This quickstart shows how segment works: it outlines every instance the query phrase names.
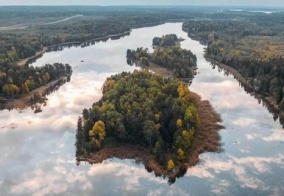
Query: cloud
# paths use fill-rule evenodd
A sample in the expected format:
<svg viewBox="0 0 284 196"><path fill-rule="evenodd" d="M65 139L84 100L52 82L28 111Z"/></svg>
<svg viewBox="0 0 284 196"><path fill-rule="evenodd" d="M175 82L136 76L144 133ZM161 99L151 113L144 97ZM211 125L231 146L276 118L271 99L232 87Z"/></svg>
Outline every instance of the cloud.
<svg viewBox="0 0 284 196"><path fill-rule="evenodd" d="M271 135L264 137L262 137L263 140L268 142L277 141L281 141L283 144L284 140L284 135L283 130L274 130Z"/></svg>
<svg viewBox="0 0 284 196"><path fill-rule="evenodd" d="M240 185L242 187L250 188L259 190L260 189L264 191L271 188L264 182L262 178L254 174L262 174L271 172L271 164L276 164L283 168L284 166L284 155L280 154L274 157L247 157L239 158L229 155L229 160L223 161L217 160L207 161L202 164L196 166L188 169L186 176L194 176L200 178L204 178L208 179L212 183L213 183L212 187L212 192L217 193L224 193L229 188L230 184L228 181L224 181L216 176L216 174L227 173L229 172L236 180ZM218 183L218 186L221 185L219 188L214 187L214 183Z"/></svg>
<svg viewBox="0 0 284 196"><path fill-rule="evenodd" d="M240 118L235 120L232 122L232 124L240 126L252 126L254 123L255 125L256 119L248 118Z"/></svg>

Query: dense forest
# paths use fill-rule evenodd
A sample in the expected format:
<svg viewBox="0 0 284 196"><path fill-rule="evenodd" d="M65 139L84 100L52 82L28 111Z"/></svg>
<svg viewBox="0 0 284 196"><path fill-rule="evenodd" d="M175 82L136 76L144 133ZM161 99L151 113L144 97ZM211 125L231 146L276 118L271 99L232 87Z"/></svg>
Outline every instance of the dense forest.
<svg viewBox="0 0 284 196"><path fill-rule="evenodd" d="M92 39L104 37L109 35L122 33L136 27L159 24L169 21L181 21L198 18L231 18L240 17L241 15L234 15L226 13L216 13L212 12L212 8L202 8L181 7L177 6L170 9L167 7L150 7L146 6L138 7L111 7L89 6L73 7L75 6L47 7L40 7L36 6L28 7L17 7L0 7L0 66L16 62L21 59L33 56L36 52L41 50L45 47L59 44L67 42L84 42ZM55 22L74 16L79 16L63 22ZM280 21L280 16L273 21ZM266 25L267 20L261 25ZM279 31L275 25L275 31Z"/></svg>
<svg viewBox="0 0 284 196"><path fill-rule="evenodd" d="M129 64L138 63L142 63L142 66L148 67L152 64L168 69L172 71L175 77L180 78L193 78L193 68L196 67L196 56L189 50L183 49L179 47L173 46L172 47L169 43L170 47L159 47L155 49L153 53L149 53L147 47L146 49L140 48L135 49L137 50L132 50L128 49L126 55ZM165 43L165 40L178 40L176 35L166 35L161 38L153 38L153 44L158 39L162 41L158 43ZM176 41L175 42L171 42L174 46L176 43Z"/></svg>
<svg viewBox="0 0 284 196"><path fill-rule="evenodd" d="M154 46L161 47L165 47L176 46L179 42L179 40L176 34L166 34L168 35L164 35L161 37L155 37L153 40L153 41L152 45Z"/></svg>
<svg viewBox="0 0 284 196"><path fill-rule="evenodd" d="M53 7L42 7L38 6L30 7L7 7L0 7L0 66L16 62L17 60L33 56L37 52L48 46L55 45L67 42L82 42L97 38L104 37L108 35L122 33L136 27L158 24L168 21L182 21L190 19L210 18L211 19L239 19L252 21L255 25L247 24L245 34L249 35L254 34L266 35L283 34L283 14L274 14L267 18L261 14L257 14L224 12L220 13L214 12L214 8L181 7L179 6L169 8L165 6L157 7L142 6L140 7L115 7L83 6L77 7L71 6ZM215 31L219 27L226 30L217 22L212 25ZM75 16L79 16L66 21L62 19ZM237 24L236 27L241 30L245 26ZM227 21L223 23L226 26ZM235 26L233 22L231 26Z"/></svg>
<svg viewBox="0 0 284 196"><path fill-rule="evenodd" d="M13 64L17 62L18 60L33 56L36 52L41 50L45 47L55 45L62 43L76 41L81 42L97 38L106 37L104 36L126 32L131 30L128 26L119 21L111 20L103 20L95 21L89 20L83 21L85 20L76 22L73 26L66 25L62 30L61 28L60 33L53 34L52 31L58 32L59 30L57 25L49 26L51 25L37 27L37 31L29 33L12 33L0 34L1 39L0 52L0 66L5 66Z"/></svg>
<svg viewBox="0 0 284 196"><path fill-rule="evenodd" d="M69 77L72 73L72 69L70 65L66 64L58 63L52 64L47 64L41 67L25 66L19 66L15 65L5 66L0 67L0 96L8 98L14 98L18 95L28 93L33 90L52 81L56 80L62 77Z"/></svg>
<svg viewBox="0 0 284 196"><path fill-rule="evenodd" d="M92 39L101 38L110 35L122 33L128 31L135 27L144 26L151 24L159 24L171 19L191 18L195 15L201 14L194 10L190 14L186 12L186 9L180 12L176 12L177 7L170 10L164 8L142 7L143 8L135 7L130 8L90 6L88 7L74 7L0 7L0 66L14 63L21 59L33 56L36 52L41 50L45 47L59 44L67 42L84 42ZM53 22L59 21L67 17L73 16L80 16L64 22Z"/></svg>
<svg viewBox="0 0 284 196"><path fill-rule="evenodd" d="M123 73L109 77L105 82L103 86L103 96L100 101L93 104L92 108L83 110L83 116L79 118L76 137L76 155L78 158L87 157L92 153L98 151L106 145L116 143L129 144L138 145L150 149L156 160L159 164L171 171L180 163L187 161L187 158L199 119L195 105L193 101L187 84L175 79L165 78L152 74L147 71L136 71L132 73L123 72Z"/></svg>
<svg viewBox="0 0 284 196"><path fill-rule="evenodd" d="M193 37L197 37L202 40L207 42L208 46L206 52L206 56L219 62L232 67L239 71L242 76L246 78L251 87L256 91L271 97L283 112L284 110L284 72L283 33L284 25L283 21L276 25L274 20L269 21L269 20L262 21L253 19L246 21L226 21L222 20L214 21L189 21L183 24L183 29L188 32L189 36ZM271 16L278 18L278 15Z"/></svg>

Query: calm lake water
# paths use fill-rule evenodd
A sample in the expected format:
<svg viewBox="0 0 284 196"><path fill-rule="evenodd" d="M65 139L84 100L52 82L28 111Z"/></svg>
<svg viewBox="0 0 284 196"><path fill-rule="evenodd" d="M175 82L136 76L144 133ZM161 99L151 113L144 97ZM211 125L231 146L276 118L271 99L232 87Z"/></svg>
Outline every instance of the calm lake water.
<svg viewBox="0 0 284 196"><path fill-rule="evenodd" d="M117 40L109 40L85 48L77 47L67 48L61 51L45 53L42 58L38 59L33 65L40 66L44 64L57 62L68 63L73 66L73 74L70 82L63 86L57 91L48 96L48 102L42 113L35 114L31 109L7 111L7 110L0 111L0 195L284 195L284 132L278 120L274 122L273 117L261 103L251 95L247 94L235 79L217 68L213 69L210 63L203 58L204 48L199 42L191 40L181 28L182 23L169 23L162 25L132 30L131 35ZM210 100L213 106L223 119L222 123L226 128L220 131L224 152L220 153L205 153L201 155L201 162L197 166L190 168L185 176L169 186L167 180L147 172L142 164L137 164L132 160L111 159L99 164L93 165L82 163L76 167L75 154L75 133L77 120L83 108L88 108L101 97L101 87L106 77L125 71L133 71L134 67L128 66L125 59L127 49L134 49L141 46L151 48L152 38L169 33L174 33L186 39L181 43L182 48L190 49L198 57L198 74L189 89L200 94L203 99Z"/></svg>

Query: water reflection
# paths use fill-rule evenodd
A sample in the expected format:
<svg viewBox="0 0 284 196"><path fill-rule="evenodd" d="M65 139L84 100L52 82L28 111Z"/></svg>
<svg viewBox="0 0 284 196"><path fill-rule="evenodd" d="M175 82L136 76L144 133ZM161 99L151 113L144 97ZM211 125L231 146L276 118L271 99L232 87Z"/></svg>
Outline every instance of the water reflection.
<svg viewBox="0 0 284 196"><path fill-rule="evenodd" d="M62 51L67 48L78 47L84 48L87 47L94 45L99 42L106 42L110 39L113 40L117 40L126 36L130 36L130 32L125 32L123 33L119 33L121 34L107 36L103 38L98 38L83 42L69 42L61 44L51 46L47 47L46 52L57 52ZM39 59L43 57L44 53L40 53L40 54L34 57L29 59L26 63L26 66L30 64L34 63ZM80 61L83 62L85 61Z"/></svg>
<svg viewBox="0 0 284 196"><path fill-rule="evenodd" d="M267 97L258 93L255 93L253 89L248 85L241 82L238 78L234 76L227 70L220 67L219 67L215 64L211 62L211 65L214 70L216 67L217 66L220 73L224 73L225 76L229 76L232 75L238 82L239 80L239 86L243 88L245 91L256 99L257 99L259 104L263 104L261 105L266 108L273 116L274 121L278 120L278 118L284 129L284 117L282 117L279 109L274 108L272 104L268 101L267 102Z"/></svg>
<svg viewBox="0 0 284 196"><path fill-rule="evenodd" d="M64 85L57 91L47 96L48 100L44 111L36 114L28 108L20 112L4 110L0 111L0 183L1 195L56 195L199 195L284 195L284 180L281 174L284 168L284 157L283 130L278 120L274 121L272 115L251 95L246 93L236 80L231 76L212 68L210 64L203 57L204 47L196 41L187 38L187 34L182 31L180 22L152 27L132 30L131 35L118 40L110 40L83 48L79 47L64 48L62 51L45 53L42 58L38 59L33 65L40 66L46 63L64 62L73 66L72 80ZM81 164L76 167L75 152L75 133L77 120L83 108L88 108L101 97L101 87L107 76L125 71L131 71L135 68L129 66L125 61L125 53L128 48L146 47L151 48L153 37L158 37L168 33L175 33L186 40L181 43L183 48L191 49L198 57L198 72L190 88L197 93L201 94L202 98L210 100L215 109L222 115L223 124L226 128L220 132L225 151L219 154L213 153L206 153L201 155L201 163L195 167L189 169L186 175L178 180L172 185L168 187L167 180L146 171L143 165L137 164L130 160L111 159L97 165Z"/></svg>
<svg viewBox="0 0 284 196"><path fill-rule="evenodd" d="M47 104L48 100L47 96L56 91L63 85L71 80L71 74L70 76L62 78L56 81L51 82L47 87L43 89L39 92L37 91L33 93L32 92L26 96L23 100L20 99L18 100L23 102L23 104L17 104L11 103L7 100L1 100L0 105L0 111L6 109L10 111L15 109L21 112L27 108L28 107L30 107L34 112L35 113L40 113ZM15 127L14 123L9 127L15 128ZM14 100L17 101L17 99Z"/></svg>

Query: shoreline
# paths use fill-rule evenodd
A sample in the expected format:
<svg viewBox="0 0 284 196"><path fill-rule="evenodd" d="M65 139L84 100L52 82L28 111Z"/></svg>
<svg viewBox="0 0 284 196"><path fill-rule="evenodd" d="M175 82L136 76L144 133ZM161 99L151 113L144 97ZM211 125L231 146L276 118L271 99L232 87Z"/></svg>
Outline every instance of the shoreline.
<svg viewBox="0 0 284 196"><path fill-rule="evenodd" d="M45 85L33 90L28 93L20 95L18 96L20 97L9 99L10 98L1 97L0 95L0 101L2 101L2 105L1 110L4 109L11 110L15 109L19 109L21 110L33 105L41 101L42 101L47 93L47 91L51 90L57 86L60 86L61 82L63 82L66 78L67 77L62 77L54 81L52 81L46 84ZM37 94L41 97L40 98L36 103L32 103L31 100L34 96L36 94Z"/></svg>
<svg viewBox="0 0 284 196"><path fill-rule="evenodd" d="M229 66L219 62L209 57L205 57L206 60L210 62L227 71L233 75L237 81L238 81L244 86L245 90L246 91L250 93L254 93L256 98L260 98L266 105L267 109L272 113L278 117L279 117L280 122L283 126L284 128L284 112L281 111L278 106L273 99L273 98L268 95L264 93L255 91L254 89L249 83L246 78L245 78L235 69Z"/></svg>
<svg viewBox="0 0 284 196"><path fill-rule="evenodd" d="M71 44L82 44L86 42L99 41L104 40L102 39L107 39L118 36L123 36L129 34L127 33L131 33L131 29L130 31L126 31L121 33L116 34L112 34L104 37L96 38L90 40L84 41L78 41L66 42L54 45L42 47L44 48L41 50L36 52L36 54L30 57L25 58L18 61L15 63L19 66L23 66L28 65L30 61L34 60L41 56L46 52L52 48L56 47L63 46Z"/></svg>
<svg viewBox="0 0 284 196"><path fill-rule="evenodd" d="M281 111L278 106L273 99L273 98L266 94L262 92L258 92L254 90L254 89L249 83L246 78L245 78L235 69L227 65L221 63L209 57L205 54L204 53L204 58L209 62L218 66L218 67L227 71L234 76L235 79L240 82L240 83L244 88L246 92L250 93L254 93L256 99L260 99L264 104L267 110L271 113L272 113L274 118L277 119L279 116L279 120L283 127L284 129L284 111ZM207 46L207 41L202 39L199 37L193 34L188 34L188 37L195 40L200 42L200 44ZM187 33L187 28L183 28L183 31Z"/></svg>
<svg viewBox="0 0 284 196"><path fill-rule="evenodd" d="M126 31L121 33L108 35L104 37L95 38L90 40L82 41L78 41L66 42L49 46L45 46L41 51L37 51L36 54L30 57L28 57L24 59L22 59L16 62L17 65L22 66L27 64L29 62L27 61L33 60L42 55L51 48L54 47L62 46L70 44L81 44L85 42L98 41L100 41L104 39L108 39L117 36L121 36L126 35L132 31L133 29L137 29L146 27L154 25L161 25L166 23L168 22L172 23L170 22L176 23L174 22L179 22L179 20L177 21L170 21L170 18L169 20L158 22L146 23L137 25L133 25L129 31ZM183 22L182 19L181 21Z"/></svg>
<svg viewBox="0 0 284 196"><path fill-rule="evenodd" d="M0 108L9 109L23 109L31 105L29 101L34 94L34 93L38 93L42 94L42 92L44 92L53 85L60 81L62 78L59 79L55 81L53 81L30 92L19 96L20 97L9 99L0 96ZM75 42L67 42L55 45L49 46L44 47L41 51L35 52L37 53L33 56L23 59L20 60L16 62L16 65L21 66L28 66L29 63L30 65L30 61L32 61L40 57L51 48L56 47L72 44L83 44L84 42L74 41ZM126 35L132 31L130 30L131 31L126 31L122 33L114 34L99 38L92 39L85 42L99 41L104 40L102 39L107 39L118 36L122 36Z"/></svg>
<svg viewBox="0 0 284 196"><path fill-rule="evenodd" d="M20 60L15 63L19 66L24 66L30 62L28 61L30 61L39 57L45 53L48 49L48 47L42 47L44 48L40 51L36 52L37 53L33 56L23 59Z"/></svg>

